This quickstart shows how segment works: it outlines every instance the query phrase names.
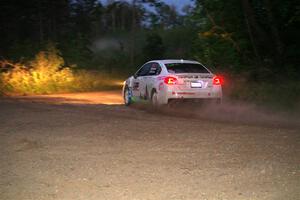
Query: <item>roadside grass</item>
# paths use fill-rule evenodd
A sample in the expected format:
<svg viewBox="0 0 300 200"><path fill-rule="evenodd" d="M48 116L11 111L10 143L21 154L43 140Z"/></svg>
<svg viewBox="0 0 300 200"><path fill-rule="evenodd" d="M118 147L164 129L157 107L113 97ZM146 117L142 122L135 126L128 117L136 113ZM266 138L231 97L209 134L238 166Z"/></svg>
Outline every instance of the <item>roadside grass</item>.
<svg viewBox="0 0 300 200"><path fill-rule="evenodd" d="M270 109L281 110L292 112L296 112L300 110L300 81L287 81L275 83L265 82L255 82L235 81L232 85L225 89L225 93L230 99L254 103L257 105L265 107Z"/></svg>
<svg viewBox="0 0 300 200"><path fill-rule="evenodd" d="M118 76L110 74L106 72L97 71L77 70L73 72L73 78L72 85L68 89L72 92L78 92L97 91L106 90L121 89L122 87L122 81Z"/></svg>
<svg viewBox="0 0 300 200"><path fill-rule="evenodd" d="M0 94L2 97L5 93L6 95L15 94L21 95L44 94L64 93L71 92L79 92L98 91L105 90L122 89L121 81L109 74L104 72L96 71L78 70L64 69L56 72L52 74L45 75L38 71L29 71L22 69L18 69L10 72L7 72L1 75L0 80Z"/></svg>

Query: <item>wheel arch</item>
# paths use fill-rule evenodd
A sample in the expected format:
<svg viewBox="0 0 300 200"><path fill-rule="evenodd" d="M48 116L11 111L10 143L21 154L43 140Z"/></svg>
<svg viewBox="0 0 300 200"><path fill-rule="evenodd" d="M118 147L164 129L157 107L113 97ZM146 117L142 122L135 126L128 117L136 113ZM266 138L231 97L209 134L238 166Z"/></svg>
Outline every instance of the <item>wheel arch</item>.
<svg viewBox="0 0 300 200"><path fill-rule="evenodd" d="M152 87L151 91L150 95L151 94L150 98L152 99L153 94L156 92L157 94L157 92L156 88L153 88Z"/></svg>

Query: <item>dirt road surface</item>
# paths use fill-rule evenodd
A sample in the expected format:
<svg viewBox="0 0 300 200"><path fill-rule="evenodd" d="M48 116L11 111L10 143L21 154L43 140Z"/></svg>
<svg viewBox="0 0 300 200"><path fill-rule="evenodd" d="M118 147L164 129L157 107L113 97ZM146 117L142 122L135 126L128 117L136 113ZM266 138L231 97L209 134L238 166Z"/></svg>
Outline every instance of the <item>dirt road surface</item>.
<svg viewBox="0 0 300 200"><path fill-rule="evenodd" d="M197 200L300 200L300 130L298 126L278 126L249 123L241 123L237 121L225 121L185 114L181 115L170 111L158 112L147 109L119 105L122 101L119 92L104 92L98 93L71 94L6 98L0 99L0 200L7 200Z"/></svg>

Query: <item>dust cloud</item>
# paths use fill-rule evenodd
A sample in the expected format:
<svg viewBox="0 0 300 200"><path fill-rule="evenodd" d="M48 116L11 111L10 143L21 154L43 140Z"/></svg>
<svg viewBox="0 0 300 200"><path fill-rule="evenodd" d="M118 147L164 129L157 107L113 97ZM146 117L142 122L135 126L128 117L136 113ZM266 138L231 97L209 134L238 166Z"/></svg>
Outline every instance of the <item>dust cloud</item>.
<svg viewBox="0 0 300 200"><path fill-rule="evenodd" d="M100 38L94 41L92 47L91 45L91 50L94 52L100 52L112 50L124 50L124 41L122 39L118 38Z"/></svg>
<svg viewBox="0 0 300 200"><path fill-rule="evenodd" d="M282 128L296 128L300 130L300 113L294 112L283 111L273 110L265 108L252 104L243 102L233 101L224 101L220 104L208 102L195 103L187 102L180 102L172 104L167 106L162 106L157 108L149 105L136 105L135 107L139 109L147 110L149 112L164 115L202 120L217 121L219 122L240 124L251 125L268 126Z"/></svg>

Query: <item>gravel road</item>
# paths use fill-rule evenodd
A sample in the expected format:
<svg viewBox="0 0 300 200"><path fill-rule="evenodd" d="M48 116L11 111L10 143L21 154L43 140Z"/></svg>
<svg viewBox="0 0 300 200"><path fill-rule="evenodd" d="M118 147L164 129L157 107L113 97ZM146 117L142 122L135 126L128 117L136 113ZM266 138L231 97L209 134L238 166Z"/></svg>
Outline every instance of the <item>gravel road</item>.
<svg viewBox="0 0 300 200"><path fill-rule="evenodd" d="M152 108L126 107L120 104L122 100L118 92L104 92L100 93L71 94L5 98L0 99L0 200L7 200L198 200L300 200L300 130L297 124L280 126L269 123L266 127L261 123L243 123L238 120L232 121L204 117L185 113L181 115L172 111L153 111ZM222 113L230 118L229 109Z"/></svg>

